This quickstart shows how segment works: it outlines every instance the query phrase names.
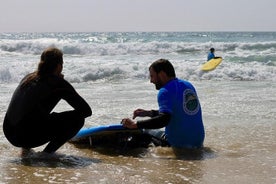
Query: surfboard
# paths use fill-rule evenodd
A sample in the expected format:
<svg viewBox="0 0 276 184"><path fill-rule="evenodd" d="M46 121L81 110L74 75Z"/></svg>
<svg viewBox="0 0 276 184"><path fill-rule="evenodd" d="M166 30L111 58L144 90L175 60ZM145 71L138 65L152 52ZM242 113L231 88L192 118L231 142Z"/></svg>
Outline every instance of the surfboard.
<svg viewBox="0 0 276 184"><path fill-rule="evenodd" d="M210 71L215 69L222 61L222 57L218 57L214 58L208 61L201 66L201 70L204 71Z"/></svg>
<svg viewBox="0 0 276 184"><path fill-rule="evenodd" d="M87 128L83 128L68 142L75 145L79 145L91 147L121 147L119 148L126 147L148 147L152 140L152 136L149 134L140 129L129 129L124 127L120 124L113 124L111 125L106 125Z"/></svg>

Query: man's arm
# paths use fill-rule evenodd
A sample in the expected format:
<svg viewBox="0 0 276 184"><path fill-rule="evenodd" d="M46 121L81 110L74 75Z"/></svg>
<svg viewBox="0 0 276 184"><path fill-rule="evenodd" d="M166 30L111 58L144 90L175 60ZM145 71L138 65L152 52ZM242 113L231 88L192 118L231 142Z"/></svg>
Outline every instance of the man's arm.
<svg viewBox="0 0 276 184"><path fill-rule="evenodd" d="M171 115L167 113L157 113L159 114L149 119L145 120L137 121L137 123L136 123L138 128L143 129L157 129L162 128L168 125L171 117Z"/></svg>
<svg viewBox="0 0 276 184"><path fill-rule="evenodd" d="M168 125L169 121L170 121L171 115L167 113L159 113L155 116L149 119L145 120L138 121L136 122L128 118L123 119L121 123L124 125L122 126L132 129L138 128L143 129L157 129L162 128ZM156 111L152 111L153 113L157 113ZM148 115L150 114L148 113L147 113ZM147 112L149 112L148 110Z"/></svg>

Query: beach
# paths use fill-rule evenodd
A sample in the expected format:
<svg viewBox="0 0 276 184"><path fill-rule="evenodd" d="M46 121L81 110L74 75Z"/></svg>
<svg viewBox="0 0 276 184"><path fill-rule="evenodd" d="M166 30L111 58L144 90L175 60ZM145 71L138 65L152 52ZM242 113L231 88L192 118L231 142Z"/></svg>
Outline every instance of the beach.
<svg viewBox="0 0 276 184"><path fill-rule="evenodd" d="M0 183L119 183L205 183L209 184L230 183L248 183L271 184L276 183L276 85L276 33L247 32L221 32L215 33L182 32L176 33L43 33L12 33L1 34L0 51L0 119L2 123L13 91L22 77L36 68L42 50L48 46L56 46L64 51L64 76L88 102L94 114L86 120L84 127L114 124L118 124L122 118L131 117L133 110L138 108L153 109L158 109L156 98L158 92L148 78L148 67L150 63L160 58L169 59L175 67L177 77L187 80L193 83L197 91L202 108L203 118L206 134L204 148L195 151L177 150L170 148L152 147L121 151L105 148L80 148L68 142L58 150L56 159L50 159L33 156L22 158L20 154L20 149L12 146L6 139L0 128L0 148L2 156L0 160ZM223 57L223 61L215 70L208 72L202 72L199 67L205 62L209 47L215 47L217 56ZM61 111L70 109L69 105L62 101L53 111ZM43 151L44 146L33 149L37 152Z"/></svg>

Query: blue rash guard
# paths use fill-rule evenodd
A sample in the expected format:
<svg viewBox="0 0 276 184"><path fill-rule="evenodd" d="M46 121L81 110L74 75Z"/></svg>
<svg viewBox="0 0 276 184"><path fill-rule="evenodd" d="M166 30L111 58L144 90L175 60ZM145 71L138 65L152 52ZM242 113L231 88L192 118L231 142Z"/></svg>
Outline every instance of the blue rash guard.
<svg viewBox="0 0 276 184"><path fill-rule="evenodd" d="M165 127L165 132L167 139L171 146L178 147L193 148L197 148L202 147L205 135L204 126L203 127L201 107L195 89L192 84L187 81L182 80L175 78L177 79L172 80L160 89L158 95L159 113L167 113L171 115L170 123Z"/></svg>
<svg viewBox="0 0 276 184"><path fill-rule="evenodd" d="M207 60L208 61L214 58L215 58L215 57L214 53L210 52L208 55Z"/></svg>

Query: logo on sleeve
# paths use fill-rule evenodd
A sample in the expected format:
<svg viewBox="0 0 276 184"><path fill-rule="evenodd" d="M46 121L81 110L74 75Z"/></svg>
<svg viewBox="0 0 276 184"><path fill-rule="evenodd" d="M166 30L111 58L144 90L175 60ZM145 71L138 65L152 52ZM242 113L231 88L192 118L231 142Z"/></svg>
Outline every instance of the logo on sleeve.
<svg viewBox="0 0 276 184"><path fill-rule="evenodd" d="M194 91L190 89L186 89L183 94L183 108L185 112L189 115L193 115L197 113L199 110L199 102L197 96Z"/></svg>

